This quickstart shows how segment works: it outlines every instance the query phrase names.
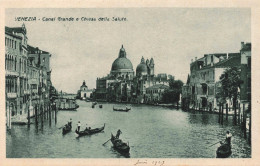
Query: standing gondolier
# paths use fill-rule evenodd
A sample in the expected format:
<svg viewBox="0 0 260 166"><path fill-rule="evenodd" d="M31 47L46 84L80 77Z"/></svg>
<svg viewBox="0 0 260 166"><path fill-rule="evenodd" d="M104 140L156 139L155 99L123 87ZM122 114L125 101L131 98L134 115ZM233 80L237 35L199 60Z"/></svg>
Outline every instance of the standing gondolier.
<svg viewBox="0 0 260 166"><path fill-rule="evenodd" d="M231 139L232 135L228 130L226 133L226 138L225 142L230 145L231 143Z"/></svg>
<svg viewBox="0 0 260 166"><path fill-rule="evenodd" d="M72 126L72 119L71 117L68 123L69 126Z"/></svg>
<svg viewBox="0 0 260 166"><path fill-rule="evenodd" d="M77 128L78 133L80 130L80 125L81 127L80 121L78 121Z"/></svg>
<svg viewBox="0 0 260 166"><path fill-rule="evenodd" d="M116 138L119 138L120 134L122 134L121 130L120 129L117 131Z"/></svg>

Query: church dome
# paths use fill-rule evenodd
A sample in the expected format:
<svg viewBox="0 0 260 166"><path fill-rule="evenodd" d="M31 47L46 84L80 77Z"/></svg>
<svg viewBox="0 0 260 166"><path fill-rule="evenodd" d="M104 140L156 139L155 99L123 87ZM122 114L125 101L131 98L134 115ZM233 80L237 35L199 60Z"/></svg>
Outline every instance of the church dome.
<svg viewBox="0 0 260 166"><path fill-rule="evenodd" d="M132 64L130 60L126 58L118 58L113 62L112 66L112 70L127 69L133 69L133 68Z"/></svg>
<svg viewBox="0 0 260 166"><path fill-rule="evenodd" d="M144 59L142 56L141 63L137 66L136 71L136 73L137 75L141 73L142 74L147 74L147 70L148 72L147 66L144 61Z"/></svg>
<svg viewBox="0 0 260 166"><path fill-rule="evenodd" d="M133 70L133 66L130 60L126 58L126 53L124 47L123 49L123 44L121 49L120 49L118 58L113 62L111 70L114 71L122 69L129 69Z"/></svg>

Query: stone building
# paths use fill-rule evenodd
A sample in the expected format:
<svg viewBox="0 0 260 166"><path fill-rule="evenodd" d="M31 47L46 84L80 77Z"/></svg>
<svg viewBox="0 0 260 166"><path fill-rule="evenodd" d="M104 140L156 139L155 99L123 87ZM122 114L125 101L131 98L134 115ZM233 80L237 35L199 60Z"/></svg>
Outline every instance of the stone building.
<svg viewBox="0 0 260 166"><path fill-rule="evenodd" d="M29 59L32 63L31 69L36 68L37 68L39 74L35 76L38 76L38 78L33 78L30 85L31 86L33 91L38 90L38 99L35 98L33 101L33 107L34 109L38 103L40 108L41 109L46 109L50 103L50 92L52 84L51 82L51 78L50 59L51 55L49 52L42 50L41 51L38 47L34 47L30 45L28 45L28 57ZM36 87L36 80L34 79L38 79L38 84Z"/></svg>
<svg viewBox="0 0 260 166"><path fill-rule="evenodd" d="M136 76L134 73L133 66L131 62L126 56L126 52L123 45L119 51L119 55L117 59L113 63L111 69L110 74L105 77L101 78L97 78L96 85L95 98L98 99L114 101L124 101L140 103L146 102L145 101L146 88L153 86L157 84L169 85L169 82L167 74L159 74L156 76L154 71L155 65L153 58L145 60L142 56L140 64L137 65L136 70Z"/></svg>
<svg viewBox="0 0 260 166"><path fill-rule="evenodd" d="M201 108L207 110L212 110L217 107L218 103L216 96L216 84L219 80L221 75L226 68L235 67L240 67L240 57L241 59L240 53L219 53L215 54L206 54L200 59L195 58L194 62L192 61L190 65L190 73L189 80L183 89L183 100L187 96L189 96L189 107L197 108ZM190 95L187 94L189 91Z"/></svg>
<svg viewBox="0 0 260 166"><path fill-rule="evenodd" d="M79 98L85 100L85 99L89 99L92 92L92 90L88 89L88 87L85 82L85 80L84 80L81 86L79 91L78 92Z"/></svg>
<svg viewBox="0 0 260 166"><path fill-rule="evenodd" d="M169 86L162 84L157 84L155 85L154 85L150 87L146 88L146 92L144 100L145 100L145 103L160 103L162 100L163 95L165 91L169 89Z"/></svg>
<svg viewBox="0 0 260 166"><path fill-rule="evenodd" d="M241 103L243 103L247 105L250 101L251 103L251 43L247 43L241 42L241 51L240 49L241 57L241 78L243 81L240 88L240 99Z"/></svg>
<svg viewBox="0 0 260 166"><path fill-rule="evenodd" d="M5 85L6 93L6 108L7 126L11 126L11 117L19 115L26 113L26 104L29 97L28 80L26 70L27 72L27 31L25 26L23 23L22 27L5 27L5 75L6 81Z"/></svg>
<svg viewBox="0 0 260 166"><path fill-rule="evenodd" d="M46 103L41 105L41 108L44 109L45 104L49 102L51 82L50 57L51 56L48 52L39 50L40 49L28 45L27 31L24 24L20 27L5 27L5 75L6 81L5 85L6 93L6 109L7 127L11 127L12 120L26 120L28 111L31 105L35 105L41 103Z"/></svg>

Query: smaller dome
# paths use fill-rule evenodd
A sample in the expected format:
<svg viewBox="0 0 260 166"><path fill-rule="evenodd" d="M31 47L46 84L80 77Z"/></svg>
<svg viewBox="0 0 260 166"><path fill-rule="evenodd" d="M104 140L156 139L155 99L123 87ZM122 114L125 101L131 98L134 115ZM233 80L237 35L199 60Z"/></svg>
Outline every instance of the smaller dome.
<svg viewBox="0 0 260 166"><path fill-rule="evenodd" d="M136 70L136 74L139 75L140 73L143 74L147 74L148 68L147 70L147 65L146 65L143 57L142 56L141 63L137 66Z"/></svg>
<svg viewBox="0 0 260 166"><path fill-rule="evenodd" d="M136 73L141 73L149 71L148 70L146 64L139 64L136 69Z"/></svg>

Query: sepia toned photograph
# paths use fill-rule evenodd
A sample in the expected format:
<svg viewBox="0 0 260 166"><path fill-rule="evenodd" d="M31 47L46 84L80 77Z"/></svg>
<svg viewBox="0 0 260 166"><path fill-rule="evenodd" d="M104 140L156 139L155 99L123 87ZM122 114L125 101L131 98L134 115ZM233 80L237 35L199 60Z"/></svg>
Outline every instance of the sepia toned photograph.
<svg viewBox="0 0 260 166"><path fill-rule="evenodd" d="M171 7L167 8L5 8L5 100L6 158L105 158L109 159L138 158L133 165L166 165L164 160L154 160L149 163L145 158L203 158L221 158L252 158L252 139L251 68L251 8L178 8Z"/></svg>

